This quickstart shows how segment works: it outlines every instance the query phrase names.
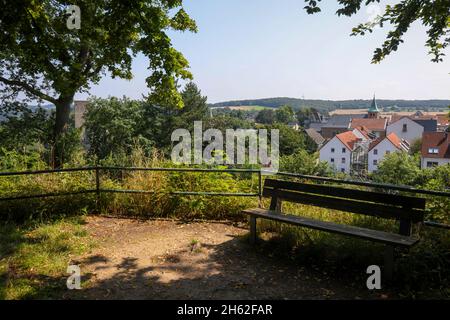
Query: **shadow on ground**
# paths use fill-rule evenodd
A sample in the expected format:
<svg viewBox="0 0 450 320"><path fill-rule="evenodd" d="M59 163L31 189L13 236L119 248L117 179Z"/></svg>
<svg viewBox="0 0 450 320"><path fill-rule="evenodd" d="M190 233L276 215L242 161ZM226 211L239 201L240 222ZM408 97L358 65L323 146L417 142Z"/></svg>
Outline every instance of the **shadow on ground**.
<svg viewBox="0 0 450 320"><path fill-rule="evenodd" d="M136 222L130 221L111 228L115 231L105 231L103 227L96 229L97 234L101 233L107 240L103 247L93 254L79 259L74 262L80 265L83 273L83 290L64 292L61 298L66 299L348 299L387 298L379 291L369 291L366 287L365 269L350 282L348 277L341 279L329 275L323 270L313 270L288 259L282 259L273 251L282 250L276 242L252 247L246 241L247 230L224 224L197 223L180 225L175 222ZM125 228L129 228L129 235L125 235Z"/></svg>

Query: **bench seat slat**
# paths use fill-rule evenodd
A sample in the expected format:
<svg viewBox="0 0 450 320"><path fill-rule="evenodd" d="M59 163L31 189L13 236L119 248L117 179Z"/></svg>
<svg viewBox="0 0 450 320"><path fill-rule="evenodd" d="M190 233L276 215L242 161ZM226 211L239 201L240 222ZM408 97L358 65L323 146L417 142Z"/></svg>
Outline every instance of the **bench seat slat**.
<svg viewBox="0 0 450 320"><path fill-rule="evenodd" d="M369 229L353 226L340 224L312 219L310 218L285 214L281 214L278 212L257 208L245 210L242 212L249 215L296 225L324 231L347 235L360 238L382 243L406 247L410 247L417 243L419 239L407 236Z"/></svg>
<svg viewBox="0 0 450 320"><path fill-rule="evenodd" d="M410 220L414 222L419 222L423 220L424 211L416 209L407 209L375 203L351 200L352 199L335 198L331 197L284 190L277 190L268 188L264 188L263 196L276 197L292 202L316 206L324 208L332 209L355 213L366 215L375 216L388 219L399 219Z"/></svg>

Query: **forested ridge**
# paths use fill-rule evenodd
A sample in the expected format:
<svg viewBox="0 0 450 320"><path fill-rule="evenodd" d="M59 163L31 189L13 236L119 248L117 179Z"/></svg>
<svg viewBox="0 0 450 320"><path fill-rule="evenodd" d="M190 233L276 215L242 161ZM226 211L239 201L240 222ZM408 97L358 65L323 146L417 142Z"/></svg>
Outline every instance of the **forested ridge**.
<svg viewBox="0 0 450 320"><path fill-rule="evenodd" d="M370 99L365 100L361 99L347 100L323 100L303 99L283 97L279 97L275 98L256 99L242 100L238 100L228 101L210 104L210 107L252 106L260 106L276 108L285 105L289 105L294 108L303 108L310 107L322 110L330 111L336 109L347 109L368 108L372 100ZM434 109L444 109L450 106L450 100L441 100L437 99L429 100L391 100L377 99L378 104L380 107L392 109L422 109L424 110L433 108Z"/></svg>

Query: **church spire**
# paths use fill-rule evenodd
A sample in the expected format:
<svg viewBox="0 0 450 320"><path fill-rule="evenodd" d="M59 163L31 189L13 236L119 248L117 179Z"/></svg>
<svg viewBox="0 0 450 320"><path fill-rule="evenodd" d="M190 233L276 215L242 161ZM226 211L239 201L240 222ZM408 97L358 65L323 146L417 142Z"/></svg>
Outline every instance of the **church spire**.
<svg viewBox="0 0 450 320"><path fill-rule="evenodd" d="M377 105L375 94L374 95L370 108L368 110L368 114L369 118L378 118L380 111Z"/></svg>

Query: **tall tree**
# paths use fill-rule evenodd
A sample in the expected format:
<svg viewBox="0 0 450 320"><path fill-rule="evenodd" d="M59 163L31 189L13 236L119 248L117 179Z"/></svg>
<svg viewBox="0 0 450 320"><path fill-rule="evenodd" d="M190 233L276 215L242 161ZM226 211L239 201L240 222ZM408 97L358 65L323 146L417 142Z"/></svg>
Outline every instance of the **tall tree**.
<svg viewBox="0 0 450 320"><path fill-rule="evenodd" d="M397 50L399 46L405 40L401 39L415 21L419 21L428 29L427 34L428 38L426 44L432 57L432 62L439 62L443 60L444 50L450 43L450 0L403 0L393 5L386 5L383 13L372 21L360 24L353 29L351 35L364 35L369 32L372 33L375 27L382 27L386 24L392 25L392 30L388 31L386 39L380 48L375 49L372 61L374 63L379 63L388 55ZM336 12L338 15L351 16L361 10L362 5L368 5L372 3L379 3L381 0L337 0L341 6ZM305 8L310 15L321 11L319 4L320 0L304 0L308 4Z"/></svg>
<svg viewBox="0 0 450 320"><path fill-rule="evenodd" d="M189 125L189 127L193 127L193 122L202 120L208 116L209 109L207 103L207 97L202 95L201 91L198 87L194 82L189 82L185 87L181 93L182 99L184 104L184 108L178 109L178 113L180 117L181 123Z"/></svg>
<svg viewBox="0 0 450 320"><path fill-rule="evenodd" d="M207 119L209 114L209 109L207 103L207 97L202 95L200 90L195 83L191 82L184 87L181 94L184 107L180 109L175 106L163 106L148 103L144 105L144 136L151 140L158 149L169 152L168 148L171 146L171 134L175 129L182 128L193 131L194 121L199 121Z"/></svg>
<svg viewBox="0 0 450 320"><path fill-rule="evenodd" d="M271 129L279 129L279 152L281 156L290 155L295 153L300 150L305 150L305 135L300 131L295 130L285 124L280 123L276 123L272 125L266 125L265 128L270 132Z"/></svg>
<svg viewBox="0 0 450 320"><path fill-rule="evenodd" d="M312 109L308 107L309 108L302 108L296 112L296 117L298 121L301 126L305 126L305 124L310 118L312 114Z"/></svg>
<svg viewBox="0 0 450 320"><path fill-rule="evenodd" d="M4 107L10 111L2 116L5 118L0 122L0 147L10 150L18 150L23 149L36 143L41 144L45 144L49 142L49 138L51 126L51 117L53 116L50 111L38 107L34 110L30 109L25 103L15 102Z"/></svg>
<svg viewBox="0 0 450 320"><path fill-rule="evenodd" d="M417 184L421 175L419 154L411 156L404 152L393 152L393 153L386 155L382 161L378 164L378 170L372 174L372 179L377 182L401 185L411 185L413 186Z"/></svg>
<svg viewBox="0 0 450 320"><path fill-rule="evenodd" d="M44 0L40 1L28 0L0 0L0 91L0 101L10 101L16 99L20 92L28 100L48 101L56 106L56 114L53 129L53 138L55 143L67 129L71 105L76 92L89 91L90 85L97 83L107 71L113 76L128 79L132 79L131 64L133 59L139 52L149 59L149 75L146 80L150 92L149 99L153 102L182 106L182 100L177 91L177 79L192 78L188 70L188 63L181 53L173 48L166 30L196 31L195 23L182 8L182 0L109 0L74 0L69 3L64 0ZM77 5L81 13L80 17L70 12L71 5ZM76 20L81 24L79 29L70 24ZM56 159L56 166L61 164L60 159Z"/></svg>
<svg viewBox="0 0 450 320"><path fill-rule="evenodd" d="M293 107L287 106L289 105L285 105L280 107L275 111L275 121L279 123L287 124L295 120L295 114L292 108Z"/></svg>
<svg viewBox="0 0 450 320"><path fill-rule="evenodd" d="M264 109L260 111L259 112L256 117L255 120L257 123L266 124L272 124L274 121L274 111L271 109Z"/></svg>
<svg viewBox="0 0 450 320"><path fill-rule="evenodd" d="M130 100L126 98L118 99L114 97L107 99L93 99L89 102L85 116L85 124L86 134L89 144L89 153L95 156L99 161L109 156L118 155L129 154L134 146L137 144L144 147L145 151L149 151L152 143L142 135L143 129L143 116L144 110L142 102Z"/></svg>

